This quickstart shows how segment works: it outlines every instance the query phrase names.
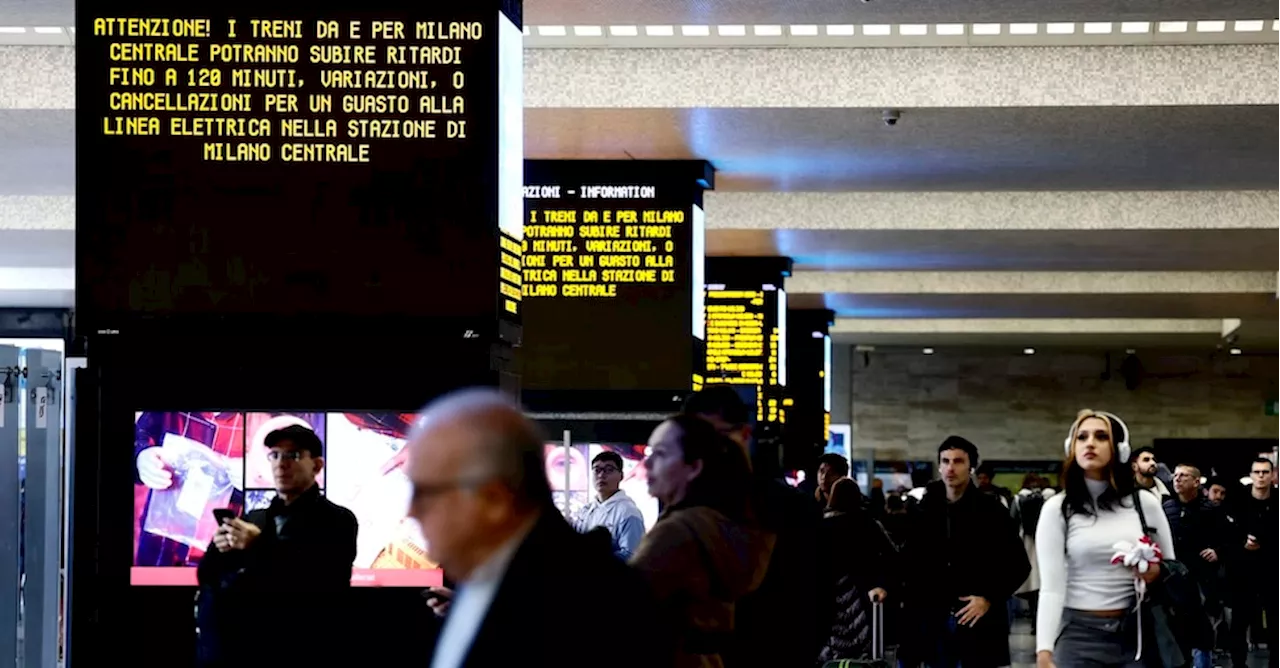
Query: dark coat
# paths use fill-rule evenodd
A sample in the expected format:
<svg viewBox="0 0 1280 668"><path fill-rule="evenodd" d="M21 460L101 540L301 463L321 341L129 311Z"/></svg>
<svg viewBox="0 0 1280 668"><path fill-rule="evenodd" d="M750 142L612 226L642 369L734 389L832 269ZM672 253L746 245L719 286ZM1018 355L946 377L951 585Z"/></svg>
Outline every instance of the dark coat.
<svg viewBox="0 0 1280 668"><path fill-rule="evenodd" d="M1178 560L1187 566L1201 581L1217 570L1217 565L1205 561L1199 554L1206 549L1214 549L1218 554L1220 560L1224 558L1228 540L1225 516L1220 510L1201 496L1186 504L1176 495L1164 501L1163 508L1169 523Z"/></svg>
<svg viewBox="0 0 1280 668"><path fill-rule="evenodd" d="M868 591L882 587L891 597L900 593L895 586L894 565L897 555L897 549L880 524L867 512L833 514L823 520L821 536L821 572L820 591L830 594L820 607L820 628L828 630L818 657L821 662L837 659L857 659L870 657L872 603L868 599Z"/></svg>
<svg viewBox="0 0 1280 668"><path fill-rule="evenodd" d="M1248 589L1259 587L1261 582L1270 587L1277 577L1276 567L1280 538L1278 531L1277 496L1274 491L1267 500L1259 500L1252 497L1249 488L1244 487L1230 497L1225 507L1230 518L1227 530L1227 572L1234 587ZM1248 535L1254 535L1260 548L1256 551L1246 550L1244 546Z"/></svg>
<svg viewBox="0 0 1280 668"><path fill-rule="evenodd" d="M971 484L957 503L948 504L944 485L940 481L929 484L915 514L901 552L902 573L905 581L908 612L920 634L919 639L903 646L909 659L914 651L926 651L937 644L938 621L964 606L961 596L981 596L990 603L990 608L972 629L966 629L965 655L961 659L966 668L1010 665L1009 626L1006 601L1026 579L1030 571L1029 559L1008 511L996 496L985 494Z"/></svg>
<svg viewBox="0 0 1280 668"><path fill-rule="evenodd" d="M665 625L641 576L590 538L574 532L557 510L549 506L515 552L463 664L467 668L489 668L509 665L578 668L649 668L671 665L670 631ZM594 612L600 619L584 622Z"/></svg>
<svg viewBox="0 0 1280 668"><path fill-rule="evenodd" d="M327 500L315 486L288 507L278 498L269 508L248 513L243 519L259 527L263 533L245 550L221 552L211 544L198 566L198 653L201 665L278 665L280 661L311 661L338 656L348 649L331 644L313 644L315 656L307 655L308 647L289 643L276 643L263 638L259 632L272 617L276 624L285 624L288 617L295 616L300 620L322 619L340 621L347 604L358 530L356 518L350 511ZM280 530L276 528L276 517L288 517ZM286 653L278 658L271 653L277 650Z"/></svg>

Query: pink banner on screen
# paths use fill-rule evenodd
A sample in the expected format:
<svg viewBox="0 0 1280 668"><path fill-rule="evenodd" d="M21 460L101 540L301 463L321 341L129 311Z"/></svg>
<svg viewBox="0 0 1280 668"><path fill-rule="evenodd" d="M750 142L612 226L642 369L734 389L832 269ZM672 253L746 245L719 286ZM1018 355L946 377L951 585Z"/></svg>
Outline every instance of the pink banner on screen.
<svg viewBox="0 0 1280 668"><path fill-rule="evenodd" d="M443 572L438 569L354 569L351 582L355 587L416 587L423 588L443 585ZM196 568L156 567L131 567L131 584L145 586L196 586L198 582Z"/></svg>

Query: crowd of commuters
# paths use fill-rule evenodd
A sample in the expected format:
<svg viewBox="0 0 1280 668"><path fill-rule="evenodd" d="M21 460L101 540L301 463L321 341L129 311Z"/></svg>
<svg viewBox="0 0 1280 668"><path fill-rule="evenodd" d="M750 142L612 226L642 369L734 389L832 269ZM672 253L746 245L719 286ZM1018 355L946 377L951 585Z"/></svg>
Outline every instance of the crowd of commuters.
<svg viewBox="0 0 1280 668"><path fill-rule="evenodd" d="M451 584L428 592L428 603L443 621L432 645L430 667L453 668L510 665L708 668L807 667L873 655L873 621L883 611L899 665L945 668L1003 667L1011 663L1009 638L1016 597L1031 604L1038 666L1209 666L1219 647L1243 668L1250 639L1275 647L1277 521L1272 460L1254 461L1249 488L1217 480L1204 487L1200 470L1180 463L1166 483L1151 449L1131 450L1125 423L1109 412L1083 411L1066 432L1060 489L1029 473L1016 495L998 486L974 443L953 435L937 446L938 479L919 490L862 493L843 456L822 455L811 491L788 486L776 465L753 451L748 409L732 388L712 386L689 397L682 412L660 423L649 438L645 471L662 513L647 534L637 504L621 490L622 460L604 451L591 462L595 497L568 519L554 505L543 461L545 440L536 425L502 394L487 390L464 391L427 406L409 446L410 512ZM314 483L324 464L319 437L303 427L286 427L267 438L278 495L270 507L241 518L224 517L200 569L199 632L201 666L327 664L344 659L334 649L262 636L252 613L301 601L310 612L337 615L349 582L358 528L351 513L321 497ZM1193 584L1196 601L1167 619L1151 601L1182 571ZM600 615L582 623L584 595ZM250 642L264 647L251 655L227 650Z"/></svg>

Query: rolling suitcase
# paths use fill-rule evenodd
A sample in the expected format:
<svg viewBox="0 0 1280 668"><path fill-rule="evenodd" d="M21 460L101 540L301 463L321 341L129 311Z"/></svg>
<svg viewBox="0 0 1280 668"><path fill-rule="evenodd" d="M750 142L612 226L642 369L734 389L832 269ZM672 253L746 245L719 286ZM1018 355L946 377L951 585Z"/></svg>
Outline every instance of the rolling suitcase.
<svg viewBox="0 0 1280 668"><path fill-rule="evenodd" d="M862 659L842 659L827 661L822 668L889 668L894 665L893 661L886 657L884 638L884 604L880 602L872 602L871 657Z"/></svg>

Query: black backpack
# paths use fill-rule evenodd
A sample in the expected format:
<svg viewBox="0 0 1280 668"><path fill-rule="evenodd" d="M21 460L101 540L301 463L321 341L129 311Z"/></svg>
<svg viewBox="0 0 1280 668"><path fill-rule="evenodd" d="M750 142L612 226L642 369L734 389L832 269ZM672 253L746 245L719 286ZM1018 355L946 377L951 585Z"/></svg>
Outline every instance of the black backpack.
<svg viewBox="0 0 1280 668"><path fill-rule="evenodd" d="M1017 496L1018 508L1022 530L1025 535L1034 537L1044 502L1044 498L1041 492L1035 491L1030 494Z"/></svg>

